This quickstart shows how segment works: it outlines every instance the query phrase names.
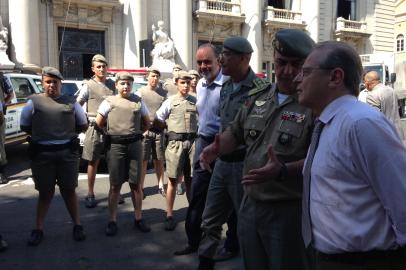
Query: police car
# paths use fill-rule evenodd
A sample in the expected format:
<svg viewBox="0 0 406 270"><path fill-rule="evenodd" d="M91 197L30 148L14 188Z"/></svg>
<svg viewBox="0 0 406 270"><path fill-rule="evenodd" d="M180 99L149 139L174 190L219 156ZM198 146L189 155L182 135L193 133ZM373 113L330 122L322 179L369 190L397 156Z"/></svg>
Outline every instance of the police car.
<svg viewBox="0 0 406 270"><path fill-rule="evenodd" d="M33 94L37 94L43 92L41 80L41 76L32 74L16 73L11 72L9 73L3 73L3 77L11 83L14 93L12 98L9 104L7 104L7 109L5 117L6 123L6 129L5 146L13 145L18 144L25 142L28 135L20 129L20 120L21 112L27 101L28 96Z"/></svg>

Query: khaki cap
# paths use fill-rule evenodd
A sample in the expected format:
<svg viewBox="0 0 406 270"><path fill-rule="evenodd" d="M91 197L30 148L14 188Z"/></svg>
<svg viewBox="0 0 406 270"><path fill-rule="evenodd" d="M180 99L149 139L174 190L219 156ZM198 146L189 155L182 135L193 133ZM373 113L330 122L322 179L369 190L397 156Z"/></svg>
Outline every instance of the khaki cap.
<svg viewBox="0 0 406 270"><path fill-rule="evenodd" d="M151 66L150 66L147 71L150 72L158 74L160 76L161 76L161 72L160 71L157 67Z"/></svg>
<svg viewBox="0 0 406 270"><path fill-rule="evenodd" d="M197 76L200 77L200 73L199 75L198 71L191 69L193 70L189 70L189 75Z"/></svg>
<svg viewBox="0 0 406 270"><path fill-rule="evenodd" d="M176 64L174 65L172 70L178 69L179 70L183 70L182 66L178 64Z"/></svg>
<svg viewBox="0 0 406 270"><path fill-rule="evenodd" d="M107 66L108 64L108 63L106 59L103 55L99 54L97 54L93 56L92 61L93 62L101 62L106 64Z"/></svg>
<svg viewBox="0 0 406 270"><path fill-rule="evenodd" d="M123 71L116 73L116 81L123 80L127 80L134 81L134 78L129 72Z"/></svg>
<svg viewBox="0 0 406 270"><path fill-rule="evenodd" d="M192 78L188 72L182 70L178 72L177 72L175 76L174 75L175 80L181 79L184 80L191 80Z"/></svg>

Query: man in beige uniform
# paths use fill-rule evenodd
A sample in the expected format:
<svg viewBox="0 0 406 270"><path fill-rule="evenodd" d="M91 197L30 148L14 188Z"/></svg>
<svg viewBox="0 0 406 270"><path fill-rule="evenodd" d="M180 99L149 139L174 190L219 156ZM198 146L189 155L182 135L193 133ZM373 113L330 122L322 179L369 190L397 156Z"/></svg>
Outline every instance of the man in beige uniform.
<svg viewBox="0 0 406 270"><path fill-rule="evenodd" d="M165 80L163 87L168 93L168 97L174 95L176 95L178 91L176 86L175 83L175 79L177 75L178 72L183 70L183 68L179 65L177 64L173 66L172 73L173 77Z"/></svg>
<svg viewBox="0 0 406 270"><path fill-rule="evenodd" d="M152 155L155 171L158 181L158 191L162 196L166 197L164 186L164 150L163 133L160 129L152 128L144 133L144 138L142 142L143 146L143 164L141 178L141 186L143 190L148 161L149 161ZM142 98L148 108L149 114L149 118L153 120L158 109L162 104L166 98L167 92L160 87L159 82L161 72L155 67L149 67L147 77L148 85L139 89L136 94Z"/></svg>
<svg viewBox="0 0 406 270"><path fill-rule="evenodd" d="M275 65L276 84L250 91L248 94L249 98L244 104L229 128L211 145L204 150L201 156L203 165L208 164L219 154L227 154L243 143L247 146L243 174L244 193L240 208L238 219L238 234L245 269L266 270L270 269L277 270L306 269L306 259L304 245L301 234L301 212L302 178L301 172L309 144L313 123L312 114L310 110L298 104L296 89L296 84L292 81L300 71L305 58L310 52L314 44L310 37L300 30L290 29L284 29L277 32L273 41ZM207 267L198 269L212 269L210 261L207 261Z"/></svg>
<svg viewBox="0 0 406 270"><path fill-rule="evenodd" d="M186 71L179 71L175 80L178 91L177 94L168 98L162 105L157 112L154 124L161 128L167 127L168 133L168 145L165 152L166 164L166 171L169 178L167 193L167 213L165 229L171 231L175 229L176 223L173 218L173 208L175 197L176 185L183 175L186 185L186 193L189 194L192 171L192 165L194 153L194 141L197 131L197 117L196 98L188 94L191 78Z"/></svg>
<svg viewBox="0 0 406 270"><path fill-rule="evenodd" d="M108 62L103 55L97 54L92 59L92 69L94 76L89 80L84 83L77 98L77 102L81 104L87 103L87 113L89 121L89 127L86 133L83 150L82 157L84 160L88 160L88 166L87 170L88 180L88 194L85 199L85 206L88 208L93 208L97 206L97 204L94 193L94 189L95 179L100 159L104 149L103 133L99 130L95 124L95 118L97 114L97 110L106 95L107 96L114 94L114 83L111 79L106 80Z"/></svg>

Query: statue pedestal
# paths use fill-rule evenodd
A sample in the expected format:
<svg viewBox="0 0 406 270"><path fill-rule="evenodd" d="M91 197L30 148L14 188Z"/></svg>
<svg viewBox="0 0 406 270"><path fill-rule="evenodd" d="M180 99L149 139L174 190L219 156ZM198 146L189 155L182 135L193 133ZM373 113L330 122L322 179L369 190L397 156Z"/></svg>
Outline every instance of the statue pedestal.
<svg viewBox="0 0 406 270"><path fill-rule="evenodd" d="M0 69L13 69L15 67L15 63L11 62L8 57L8 56L5 51L0 51Z"/></svg>
<svg viewBox="0 0 406 270"><path fill-rule="evenodd" d="M158 60L154 60L152 66L158 68L161 73L172 73L172 70L175 64L176 63L168 59L156 59Z"/></svg>

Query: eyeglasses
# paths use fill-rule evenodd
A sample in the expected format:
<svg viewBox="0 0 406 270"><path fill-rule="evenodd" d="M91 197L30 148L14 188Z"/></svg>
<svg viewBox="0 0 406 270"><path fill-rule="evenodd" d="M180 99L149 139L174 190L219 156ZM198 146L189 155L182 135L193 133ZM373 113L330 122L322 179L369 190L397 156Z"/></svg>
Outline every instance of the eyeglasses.
<svg viewBox="0 0 406 270"><path fill-rule="evenodd" d="M304 67L297 76L298 78L302 79L308 76L315 70L323 70L328 71L333 69L335 68L323 67Z"/></svg>

